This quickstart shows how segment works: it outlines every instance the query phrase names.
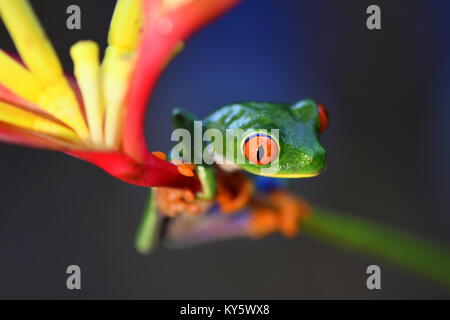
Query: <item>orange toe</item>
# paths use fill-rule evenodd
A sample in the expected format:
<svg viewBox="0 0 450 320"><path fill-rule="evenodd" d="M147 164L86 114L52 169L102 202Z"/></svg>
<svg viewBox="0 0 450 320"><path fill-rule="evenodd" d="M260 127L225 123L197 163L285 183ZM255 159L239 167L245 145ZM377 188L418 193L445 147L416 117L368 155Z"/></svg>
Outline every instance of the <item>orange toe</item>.
<svg viewBox="0 0 450 320"><path fill-rule="evenodd" d="M259 238L275 232L280 232L286 237L291 238L296 236L300 229L300 222L310 216L311 211L308 203L297 197L284 191L277 191L269 195L269 197L262 202L258 204L252 212L252 216L249 228L251 236Z"/></svg>
<svg viewBox="0 0 450 320"><path fill-rule="evenodd" d="M290 238L294 237L298 234L300 221L310 216L311 210L309 204L305 202L305 201L286 192L279 191L271 195L271 199L275 205L279 208L280 214L279 218L280 220L280 232L285 236Z"/></svg>
<svg viewBox="0 0 450 320"><path fill-rule="evenodd" d="M191 164L186 164L182 163L177 165L179 173L185 176L189 177L193 177L195 174L195 165Z"/></svg>
<svg viewBox="0 0 450 320"><path fill-rule="evenodd" d="M151 153L153 154L153 155L158 158L162 160L167 160L167 156L164 152L156 151Z"/></svg>
<svg viewBox="0 0 450 320"><path fill-rule="evenodd" d="M260 238L272 233L276 232L279 228L279 221L278 212L274 210L266 208L259 208L252 211L252 216L249 227L249 231L252 237L256 238Z"/></svg>
<svg viewBox="0 0 450 320"><path fill-rule="evenodd" d="M238 172L223 174L225 173L219 173L218 186L216 199L223 213L232 213L237 211L243 208L248 205L251 199L253 192L254 186L251 180L246 177L244 173Z"/></svg>

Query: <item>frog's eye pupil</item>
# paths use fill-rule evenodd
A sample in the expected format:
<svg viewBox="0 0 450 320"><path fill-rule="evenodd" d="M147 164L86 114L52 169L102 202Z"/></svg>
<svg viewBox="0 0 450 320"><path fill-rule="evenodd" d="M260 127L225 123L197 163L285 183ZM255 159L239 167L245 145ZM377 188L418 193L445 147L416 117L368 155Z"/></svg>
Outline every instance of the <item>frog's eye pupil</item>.
<svg viewBox="0 0 450 320"><path fill-rule="evenodd" d="M264 165L269 164L277 158L279 151L278 143L270 136L266 134L262 133L258 133L248 137L245 141L244 146L244 152L245 156L251 163L260 165Z"/></svg>
<svg viewBox="0 0 450 320"><path fill-rule="evenodd" d="M261 146L259 146L257 154L257 159L260 163L261 161L264 157L264 148L261 144Z"/></svg>

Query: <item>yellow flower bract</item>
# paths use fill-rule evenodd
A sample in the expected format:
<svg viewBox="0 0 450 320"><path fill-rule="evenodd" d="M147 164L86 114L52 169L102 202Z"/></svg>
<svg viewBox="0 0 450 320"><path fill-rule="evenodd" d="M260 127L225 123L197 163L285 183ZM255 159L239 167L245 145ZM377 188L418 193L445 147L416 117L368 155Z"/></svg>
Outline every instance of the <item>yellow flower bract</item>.
<svg viewBox="0 0 450 320"><path fill-rule="evenodd" d="M0 84L7 88L20 97L34 104L44 112L63 122L65 126L36 114L5 103L0 104L0 122L43 133L91 148L102 149L118 149L120 142L124 110L124 100L128 87L129 79L133 70L136 52L142 28L142 0L118 0L112 20L108 39L109 45L102 64L100 65L99 49L97 44L91 41L80 41L73 46L70 53L74 63L74 72L84 105L80 106L73 88L65 76L62 66L52 45L45 33L28 0L0 0L0 14L12 38L24 65L18 62L0 49Z"/></svg>

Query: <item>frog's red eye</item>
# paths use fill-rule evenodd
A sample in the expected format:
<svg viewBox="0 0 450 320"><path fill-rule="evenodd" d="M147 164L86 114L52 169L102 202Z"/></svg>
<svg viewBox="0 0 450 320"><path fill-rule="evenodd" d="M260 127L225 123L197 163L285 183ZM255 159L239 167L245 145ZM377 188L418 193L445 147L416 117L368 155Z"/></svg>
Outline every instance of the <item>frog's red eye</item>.
<svg viewBox="0 0 450 320"><path fill-rule="evenodd" d="M270 164L272 162L278 157L279 149L278 144L275 139L268 135L263 133L257 133L250 136L245 140L244 147L244 153L246 158L251 162L255 164L262 165Z"/></svg>
<svg viewBox="0 0 450 320"><path fill-rule="evenodd" d="M328 113L326 109L322 104L318 104L319 123L319 132L321 133L325 131L328 127L329 125L329 120Z"/></svg>

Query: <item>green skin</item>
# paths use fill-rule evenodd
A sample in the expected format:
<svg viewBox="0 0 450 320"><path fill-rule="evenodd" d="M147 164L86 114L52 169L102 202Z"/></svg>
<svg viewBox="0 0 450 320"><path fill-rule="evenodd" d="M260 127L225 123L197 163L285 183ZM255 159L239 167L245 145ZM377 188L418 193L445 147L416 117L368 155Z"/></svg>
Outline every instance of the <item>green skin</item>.
<svg viewBox="0 0 450 320"><path fill-rule="evenodd" d="M326 167L326 152L319 141L319 116L317 104L312 100L307 99L293 104L277 104L262 102L250 102L227 105L218 109L202 120L203 130L212 129L218 129L224 138L223 148L215 148L217 154L227 161L250 173L257 175L281 178L292 178L311 177L320 173ZM279 155L277 160L270 164L263 165L254 164L249 161L236 161L244 159L242 144L246 137L256 132L260 132L263 128L270 134L272 129L278 129L279 135L277 139L279 147ZM202 164L196 167L203 187L204 192L198 196L201 198L211 198L215 192L215 176L211 173L210 166ZM175 127L186 129L193 134L195 117L182 109L174 109L172 118ZM237 143L226 143L230 141L227 137L227 129L235 130L241 129L235 137ZM222 155L217 150L223 150Z"/></svg>
<svg viewBox="0 0 450 320"><path fill-rule="evenodd" d="M294 104L279 104L250 102L228 105L218 109L204 119L202 123L203 132L209 129L218 129L225 138L228 129L242 129L241 133L235 137L237 143L226 143L226 137L222 148L215 148L216 154L242 169L252 174L282 178L291 178L310 177L318 174L326 167L326 153L319 141L319 117L317 105L313 100L304 100ZM270 165L259 165L248 162L239 163L235 160L243 157L243 143L248 135L260 130L265 129L271 134L271 129L279 129L279 136L274 138L278 141L279 151L278 159ZM160 219L157 214L155 192L152 188L149 201L136 237L136 249L143 254L149 253L158 242L158 227ZM196 195L199 199L214 200L216 196L217 181L213 165L203 164L196 165L196 171L202 186L202 192ZM175 127L188 130L193 138L195 130L194 122L196 118L189 113L180 109L174 109L172 119ZM224 150L223 154L219 154L219 150Z"/></svg>
<svg viewBox="0 0 450 320"><path fill-rule="evenodd" d="M305 234L327 240L336 245L375 256L399 265L435 280L450 288L450 256L447 248L403 231L352 216L314 207L314 218L302 222ZM251 132L251 128L260 129L276 128L280 129L279 146L280 144L279 169L275 176L282 177L305 176L318 174L325 166L325 152L318 140L318 112L316 103L311 100L304 100L293 105L262 103L243 103L224 106L205 118L203 123L205 128L215 128L226 134L226 129L241 128ZM136 237L136 249L143 254L149 253L159 241L159 218L157 214L155 190L152 189L149 201ZM209 165L197 165L197 172L203 187L203 194L198 196L207 199L214 199L216 180L213 168ZM181 110L175 110L173 120L176 127L194 131L194 116ZM238 166L251 173L261 174L260 166L246 163ZM231 161L242 152L240 148L234 147L232 156L226 159Z"/></svg>

